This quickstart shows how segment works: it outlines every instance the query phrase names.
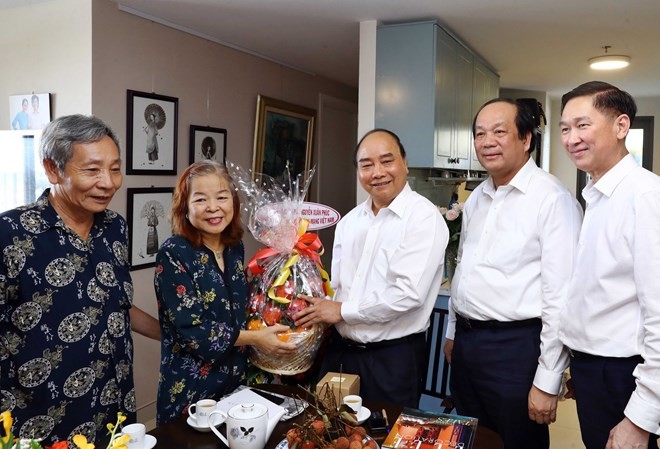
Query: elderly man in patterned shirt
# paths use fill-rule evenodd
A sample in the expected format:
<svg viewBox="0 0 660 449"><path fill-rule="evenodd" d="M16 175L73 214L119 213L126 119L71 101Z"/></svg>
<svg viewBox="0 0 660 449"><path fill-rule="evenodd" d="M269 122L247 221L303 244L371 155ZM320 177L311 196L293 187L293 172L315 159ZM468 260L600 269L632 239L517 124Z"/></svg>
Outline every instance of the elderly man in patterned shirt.
<svg viewBox="0 0 660 449"><path fill-rule="evenodd" d="M127 254L127 223L119 214L106 209L122 182L119 142L115 133L97 117L73 115L55 119L44 131L40 148L43 165L52 188L46 189L37 202L0 214L0 247L3 251L0 266L0 410L10 410L14 417L14 434L22 438L40 438L44 446L82 434L99 447L107 442L106 423L115 421L120 410L134 420L136 411L132 364L131 317L135 330L153 338L159 338L158 321L132 305L133 290Z"/></svg>

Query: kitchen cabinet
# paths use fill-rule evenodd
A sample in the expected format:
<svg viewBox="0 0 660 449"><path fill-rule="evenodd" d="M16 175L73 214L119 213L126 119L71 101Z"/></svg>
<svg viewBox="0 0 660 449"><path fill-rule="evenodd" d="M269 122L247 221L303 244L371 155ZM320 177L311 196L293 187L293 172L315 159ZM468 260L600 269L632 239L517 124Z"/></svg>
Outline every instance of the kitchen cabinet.
<svg viewBox="0 0 660 449"><path fill-rule="evenodd" d="M483 104L490 100L499 96L499 76L491 70L485 63L476 57L474 62L473 79L472 115L474 117ZM473 143L472 135L470 133L470 144L471 150L470 159L470 170L484 171L476 156Z"/></svg>
<svg viewBox="0 0 660 449"><path fill-rule="evenodd" d="M399 135L407 151L409 167L430 167L463 170L472 169L473 152L471 125L475 107L474 90L478 90L480 100L486 92L492 92L493 80L498 88L499 78L480 58L434 21L379 26L377 33L375 122L377 127L390 129Z"/></svg>

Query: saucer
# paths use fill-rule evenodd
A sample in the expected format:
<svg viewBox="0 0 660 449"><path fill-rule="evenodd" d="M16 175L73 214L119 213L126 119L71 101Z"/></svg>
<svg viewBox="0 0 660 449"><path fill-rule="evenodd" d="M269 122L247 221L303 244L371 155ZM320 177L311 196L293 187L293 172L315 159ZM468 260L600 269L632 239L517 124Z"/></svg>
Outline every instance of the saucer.
<svg viewBox="0 0 660 449"><path fill-rule="evenodd" d="M371 412L367 407L363 406L362 406L356 418L358 424L362 424L363 423L371 416Z"/></svg>
<svg viewBox="0 0 660 449"><path fill-rule="evenodd" d="M195 419L191 416L188 416L187 420L187 424L196 430L202 432L210 432L211 430L210 426L198 426ZM213 422L214 428L222 424L222 417L218 415L213 415L212 420L213 418ZM148 448L143 448L146 449Z"/></svg>
<svg viewBox="0 0 660 449"><path fill-rule="evenodd" d="M149 434L145 434L144 441L143 445L141 449L151 449L156 445L157 441L157 439L153 436Z"/></svg>
<svg viewBox="0 0 660 449"><path fill-rule="evenodd" d="M144 444L142 448L143 449L151 449L156 445L157 441L157 440L154 436L147 434L145 435Z"/></svg>

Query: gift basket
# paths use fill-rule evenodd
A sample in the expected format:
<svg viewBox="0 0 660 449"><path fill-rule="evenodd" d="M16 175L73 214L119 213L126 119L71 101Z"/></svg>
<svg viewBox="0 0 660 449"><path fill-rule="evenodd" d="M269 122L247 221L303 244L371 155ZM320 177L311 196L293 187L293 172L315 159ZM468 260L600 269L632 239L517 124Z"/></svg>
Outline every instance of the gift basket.
<svg viewBox="0 0 660 449"><path fill-rule="evenodd" d="M276 180L268 176L259 174L254 177L237 165L227 161L227 168L239 191L243 218L254 238L268 247L258 251L248 264L248 274L252 276L247 312L247 330L255 330L278 324L289 326L290 330L277 335L281 340L295 343L297 348L293 356L281 356L263 352L255 347L251 347L249 358L252 364L263 370L276 374L291 375L305 372L312 366L326 327L317 324L305 328L296 327L292 317L310 304L296 296L300 294L316 297L333 296L328 277L322 266L320 259L323 249L317 234L307 232L307 221L301 218L303 204L314 170L299 175L293 180L286 169L281 179Z"/></svg>

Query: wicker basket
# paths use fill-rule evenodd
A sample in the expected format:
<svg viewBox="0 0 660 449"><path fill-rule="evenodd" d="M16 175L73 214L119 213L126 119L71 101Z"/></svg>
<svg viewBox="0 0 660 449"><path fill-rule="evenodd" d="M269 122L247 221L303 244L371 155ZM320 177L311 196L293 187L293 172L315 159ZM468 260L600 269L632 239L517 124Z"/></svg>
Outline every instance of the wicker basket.
<svg viewBox="0 0 660 449"><path fill-rule="evenodd" d="M297 348L293 356L289 355L281 356L262 352L254 346L251 349L249 357L251 363L262 370L275 374L286 375L293 375L302 373L311 368L321 343L323 336L323 328L318 325L314 325L309 329L290 333L290 338L288 341L296 344Z"/></svg>

